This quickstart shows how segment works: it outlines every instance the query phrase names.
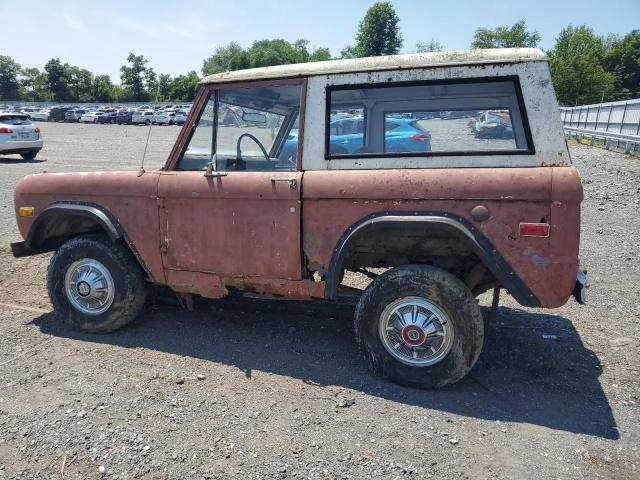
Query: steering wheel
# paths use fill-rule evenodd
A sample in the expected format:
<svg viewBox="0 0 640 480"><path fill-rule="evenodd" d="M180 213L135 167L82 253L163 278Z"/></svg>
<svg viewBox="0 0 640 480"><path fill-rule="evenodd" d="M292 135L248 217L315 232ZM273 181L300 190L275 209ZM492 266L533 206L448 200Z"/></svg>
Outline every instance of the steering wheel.
<svg viewBox="0 0 640 480"><path fill-rule="evenodd" d="M264 157L265 161L271 162L268 153L262 143L253 135L249 133L244 133L238 137L236 148L236 155L235 164L237 170L242 170L246 169L246 161L242 160L241 147L241 142L243 138L247 137L253 140L257 144L261 151Z"/></svg>

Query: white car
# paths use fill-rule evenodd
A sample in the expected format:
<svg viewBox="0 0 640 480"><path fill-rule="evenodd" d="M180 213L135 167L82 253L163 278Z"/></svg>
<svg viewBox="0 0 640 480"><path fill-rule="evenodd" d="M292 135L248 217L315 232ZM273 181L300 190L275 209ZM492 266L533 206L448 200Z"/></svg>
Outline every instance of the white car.
<svg viewBox="0 0 640 480"><path fill-rule="evenodd" d="M96 123L98 122L98 118L103 115L103 112L97 112L93 111L95 112L87 112L81 116L79 122L82 123Z"/></svg>
<svg viewBox="0 0 640 480"><path fill-rule="evenodd" d="M155 124L162 125L173 125L175 122L176 113L172 111L159 111L155 113L153 121Z"/></svg>
<svg viewBox="0 0 640 480"><path fill-rule="evenodd" d="M186 117L187 119L188 112L187 112L183 110L179 110L175 112L174 124L179 125L183 125L186 121Z"/></svg>
<svg viewBox="0 0 640 480"><path fill-rule="evenodd" d="M32 122L26 114L16 113L5 113L0 115L0 154L20 154L26 160L33 160L36 156L43 146L43 141L38 127L34 126Z"/></svg>
<svg viewBox="0 0 640 480"><path fill-rule="evenodd" d="M155 112L152 110L148 110L144 111L138 111L133 113L132 118L132 124L141 124L150 125L154 122Z"/></svg>
<svg viewBox="0 0 640 480"><path fill-rule="evenodd" d="M50 114L48 109L43 109L38 111L30 113L29 115L32 120L39 121L49 121L50 115Z"/></svg>

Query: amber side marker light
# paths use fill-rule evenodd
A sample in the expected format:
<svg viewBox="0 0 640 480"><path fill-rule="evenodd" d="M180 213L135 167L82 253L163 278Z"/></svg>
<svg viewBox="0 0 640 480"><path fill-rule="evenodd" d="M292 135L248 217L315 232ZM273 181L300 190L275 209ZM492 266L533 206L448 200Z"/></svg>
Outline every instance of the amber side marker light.
<svg viewBox="0 0 640 480"><path fill-rule="evenodd" d="M18 212L20 217L32 217L34 214L34 207L20 207Z"/></svg>
<svg viewBox="0 0 640 480"><path fill-rule="evenodd" d="M550 230L550 225L547 223L519 223L519 236L540 237L548 237Z"/></svg>

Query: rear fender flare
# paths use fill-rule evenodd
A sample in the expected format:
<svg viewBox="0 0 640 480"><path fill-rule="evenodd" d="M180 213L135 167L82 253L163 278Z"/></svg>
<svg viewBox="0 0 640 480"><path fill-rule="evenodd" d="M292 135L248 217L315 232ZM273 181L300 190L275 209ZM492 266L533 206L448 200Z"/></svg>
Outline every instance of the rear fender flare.
<svg viewBox="0 0 640 480"><path fill-rule="evenodd" d="M475 253L496 278L501 286L507 289L511 294L521 305L535 307L541 305L539 300L482 232L462 217L445 212L378 212L365 217L352 225L344 232L335 247L326 273L325 297L329 299L337 298L342 269L350 248L357 240L361 236L376 230L393 227L411 230L444 230L453 234Z"/></svg>

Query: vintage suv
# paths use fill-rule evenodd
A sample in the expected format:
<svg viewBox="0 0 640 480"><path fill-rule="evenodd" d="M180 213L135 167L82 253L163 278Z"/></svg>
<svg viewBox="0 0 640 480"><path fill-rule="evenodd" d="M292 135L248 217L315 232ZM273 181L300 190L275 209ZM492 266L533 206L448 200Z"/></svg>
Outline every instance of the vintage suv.
<svg viewBox="0 0 640 480"><path fill-rule="evenodd" d="M211 75L203 80L191 112L163 168L157 171L129 171L27 175L15 190L15 210L23 241L12 245L15 257L54 251L48 272L48 289L55 311L68 324L88 332L110 332L132 321L143 308L148 283L167 285L187 301L194 294L211 298L223 297L230 288L273 299L338 299L345 270L362 272L375 279L360 294L355 313L355 332L362 353L375 372L406 385L430 388L453 384L471 370L483 345L483 320L476 296L488 290L506 289L522 306L555 308L564 304L573 293L580 299L585 282L578 263L582 186L577 170L571 165L545 55L537 49L498 49L376 57L269 67ZM512 127L509 134L478 137L471 126L488 111L499 111Z"/></svg>

